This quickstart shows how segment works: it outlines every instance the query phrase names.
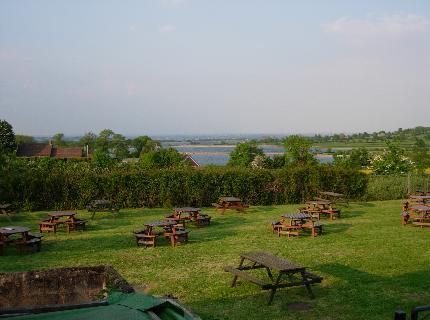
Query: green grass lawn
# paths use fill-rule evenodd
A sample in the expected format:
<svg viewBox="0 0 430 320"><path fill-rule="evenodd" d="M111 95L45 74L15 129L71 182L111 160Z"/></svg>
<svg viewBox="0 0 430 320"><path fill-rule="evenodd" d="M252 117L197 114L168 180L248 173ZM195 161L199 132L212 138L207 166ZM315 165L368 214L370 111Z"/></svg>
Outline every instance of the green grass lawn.
<svg viewBox="0 0 430 320"><path fill-rule="evenodd" d="M343 218L332 222L324 220L325 234L319 237L279 238L270 232L269 222L278 219L281 213L295 211L297 206L271 206L251 207L245 215L232 210L223 215L214 213L212 209L204 208L204 212L213 215L212 223L209 227L198 229L190 225L190 243L172 249L169 242L160 241L158 248L137 248L131 231L142 227L145 221L157 220L169 213L169 209L123 209L116 219L107 213L97 213L95 219L89 222L87 231L68 235L62 229L56 234L45 234L41 252L18 257L10 247L4 256L0 257L0 271L23 271L35 269L70 266L108 264L112 265L139 291L145 290L154 295L172 294L205 319L392 319L393 312L400 307L409 311L413 306L430 304L430 230L400 225L400 201L384 201L386 202L354 203L348 208L343 208ZM222 271L223 265L237 265L240 253L254 250L267 251L309 267L311 271L324 277L323 283L312 286L316 299L310 300L304 287L282 289L277 292L272 306L265 305L269 293L252 284L240 281L235 289L229 287L233 275ZM46 212L20 213L14 217L13 225L27 226L36 232L38 219L46 216ZM295 310L290 304L303 302L310 307L306 310ZM1 226L11 225L2 217ZM79 212L79 216L90 217L87 212Z"/></svg>

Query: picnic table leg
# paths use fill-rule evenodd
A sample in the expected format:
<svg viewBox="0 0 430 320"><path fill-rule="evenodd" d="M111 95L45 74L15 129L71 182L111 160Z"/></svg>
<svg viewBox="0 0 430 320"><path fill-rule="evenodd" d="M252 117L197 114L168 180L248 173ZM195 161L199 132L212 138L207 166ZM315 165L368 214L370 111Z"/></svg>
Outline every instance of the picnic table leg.
<svg viewBox="0 0 430 320"><path fill-rule="evenodd" d="M266 270L269 277L272 282L273 282L274 278L273 280L273 276L269 268L267 267L266 266Z"/></svg>
<svg viewBox="0 0 430 320"><path fill-rule="evenodd" d="M281 273L279 273L279 274L275 282L276 283L273 283L270 295L268 301L268 305L271 305L273 301L273 299L280 281L283 274Z"/></svg>
<svg viewBox="0 0 430 320"><path fill-rule="evenodd" d="M301 276L302 274L303 281L306 287L308 292L311 299L314 299L315 297L313 293L310 285L306 277L305 271L301 271Z"/></svg>
<svg viewBox="0 0 430 320"><path fill-rule="evenodd" d="M231 287L234 287L236 284L236 280L237 282L238 277L239 276L235 275L232 282ZM243 258L241 258L238 269L240 269L242 266L245 259Z"/></svg>

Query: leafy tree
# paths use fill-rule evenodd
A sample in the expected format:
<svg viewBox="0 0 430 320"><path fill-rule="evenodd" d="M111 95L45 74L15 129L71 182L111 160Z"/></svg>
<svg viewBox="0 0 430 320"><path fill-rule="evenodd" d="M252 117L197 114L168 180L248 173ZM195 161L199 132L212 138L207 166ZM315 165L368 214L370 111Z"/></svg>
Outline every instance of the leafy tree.
<svg viewBox="0 0 430 320"><path fill-rule="evenodd" d="M405 173L411 171L414 167L414 163L410 159L405 156L405 150L390 141L386 141L387 149L381 154L375 155L371 161L371 165L373 170L376 174L390 174Z"/></svg>
<svg viewBox="0 0 430 320"><path fill-rule="evenodd" d="M9 153L15 150L16 148L16 144L15 135L12 126L5 120L1 120L0 118L0 148L2 152L5 152Z"/></svg>
<svg viewBox="0 0 430 320"><path fill-rule="evenodd" d="M62 133L56 133L52 138L53 144L56 146L64 146L68 143L65 141L64 140L64 134Z"/></svg>
<svg viewBox="0 0 430 320"><path fill-rule="evenodd" d="M256 142L243 142L238 144L237 144L235 148L231 151L229 160L228 165L231 166L245 167L249 167L257 155L258 156L264 156L263 150L257 146Z"/></svg>
<svg viewBox="0 0 430 320"><path fill-rule="evenodd" d="M286 138L284 142L284 146L286 150L286 156L289 163L302 165L309 164L313 164L318 163L316 159L310 151L311 145L311 141L303 137L297 135L293 135Z"/></svg>
<svg viewBox="0 0 430 320"><path fill-rule="evenodd" d="M129 157L128 143L123 135L114 133L112 137L112 142L111 140L112 147L115 157L119 159L123 159Z"/></svg>
<svg viewBox="0 0 430 320"><path fill-rule="evenodd" d="M24 143L33 143L35 142L34 137L25 135L15 135L16 144L18 145Z"/></svg>
<svg viewBox="0 0 430 320"><path fill-rule="evenodd" d="M166 149L160 149L141 154L140 160L139 162L142 167L147 168L157 168L159 169L164 168L168 168L185 166L189 166L189 164L181 155L177 150L172 148Z"/></svg>
<svg viewBox="0 0 430 320"><path fill-rule="evenodd" d="M339 152L334 155L334 165L357 169L368 166L370 162L370 158L368 150L366 148L360 147L361 148L354 149L350 152Z"/></svg>
<svg viewBox="0 0 430 320"><path fill-rule="evenodd" d="M107 153L101 150L96 150L93 154L91 160L91 166L96 169L109 169L113 167L114 167L117 162L117 160L113 158Z"/></svg>
<svg viewBox="0 0 430 320"><path fill-rule="evenodd" d="M103 152L108 153L110 148L112 147L112 143L113 135L115 134L112 130L108 129L103 129L99 134L99 135L96 140L96 149Z"/></svg>
<svg viewBox="0 0 430 320"><path fill-rule="evenodd" d="M88 146L89 151L90 153L94 152L96 145L97 135L92 132L89 132L82 136L79 142L80 145L83 146Z"/></svg>
<svg viewBox="0 0 430 320"><path fill-rule="evenodd" d="M429 167L430 167L430 160L429 147L423 139L417 138L416 137L416 141L413 147L412 151L410 155L411 160L415 162L417 168L421 170L423 170Z"/></svg>
<svg viewBox="0 0 430 320"><path fill-rule="evenodd" d="M131 145L135 148L134 156L139 157L143 151L144 154L145 153L156 150L156 149L160 147L160 143L157 141L153 140L148 136L144 135L146 136L141 136L137 137L131 141Z"/></svg>

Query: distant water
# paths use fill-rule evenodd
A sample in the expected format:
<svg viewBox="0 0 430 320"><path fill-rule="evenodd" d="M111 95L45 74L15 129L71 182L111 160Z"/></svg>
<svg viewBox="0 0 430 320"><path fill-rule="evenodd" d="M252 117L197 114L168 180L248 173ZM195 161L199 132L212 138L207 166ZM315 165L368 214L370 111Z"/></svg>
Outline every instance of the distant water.
<svg viewBox="0 0 430 320"><path fill-rule="evenodd" d="M216 146L212 145L208 146L196 145L175 145L171 146L179 151L178 152L191 154L194 159L202 166L213 164L214 165L226 165L229 159L229 153L233 150L235 146ZM284 153L284 148L280 146L261 146L265 154L272 157L276 155L280 155ZM322 156L315 156L321 163L331 163L333 160L332 156L328 155Z"/></svg>

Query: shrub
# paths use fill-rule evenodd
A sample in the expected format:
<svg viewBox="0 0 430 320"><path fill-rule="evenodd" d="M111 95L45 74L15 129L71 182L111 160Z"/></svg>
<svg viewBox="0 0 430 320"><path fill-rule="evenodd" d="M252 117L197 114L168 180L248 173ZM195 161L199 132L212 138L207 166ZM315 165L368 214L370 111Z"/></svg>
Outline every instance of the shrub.
<svg viewBox="0 0 430 320"><path fill-rule="evenodd" d="M7 174L2 170L0 177L2 180L0 186L0 201L11 202L21 207L25 206L28 209L59 209L84 208L91 200L102 198L111 199L125 207L155 207L179 205L208 206L222 196L237 196L254 205L263 205L293 203L298 203L316 196L318 190L331 190L345 193L351 198L362 198L365 194L368 178L365 174L352 170L325 165L315 166L296 166L277 170L223 167L194 169L188 168L142 169L137 164L103 170L93 170L91 163L74 161L63 162L47 159L31 161L16 160L14 164L9 166Z"/></svg>

